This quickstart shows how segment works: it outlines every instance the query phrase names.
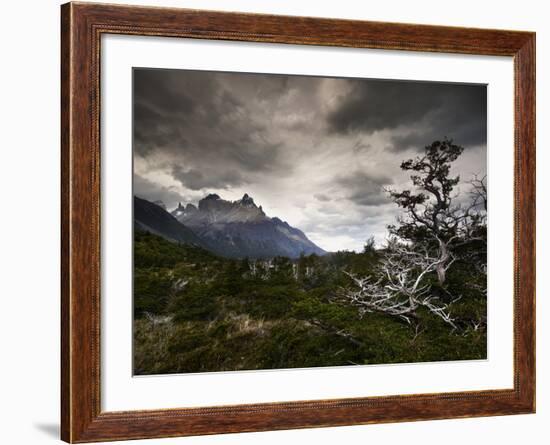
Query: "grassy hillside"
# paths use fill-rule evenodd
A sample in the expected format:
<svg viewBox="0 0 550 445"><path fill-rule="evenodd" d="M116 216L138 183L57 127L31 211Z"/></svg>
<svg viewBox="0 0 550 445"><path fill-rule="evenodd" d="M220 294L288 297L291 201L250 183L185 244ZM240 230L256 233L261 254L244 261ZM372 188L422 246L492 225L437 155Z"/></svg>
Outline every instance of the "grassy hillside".
<svg viewBox="0 0 550 445"><path fill-rule="evenodd" d="M361 318L356 308L335 301L340 289L350 285L349 278L343 271L351 271L364 276L372 272L379 259L376 251L361 254L341 252L320 257L314 255L293 261L286 258L275 258L270 261L232 260L218 257L200 248L171 243L155 235L136 231L135 237L134 316L134 361L136 374L153 374L368 364L477 359L486 358L486 333L484 329L452 332L444 322L430 313L419 313L419 329L396 318L369 312ZM475 272L466 264L457 264L449 276L448 290L460 289L461 300L453 304L453 312L464 322L485 317L486 299L474 286L464 286L465 282L476 281Z"/></svg>

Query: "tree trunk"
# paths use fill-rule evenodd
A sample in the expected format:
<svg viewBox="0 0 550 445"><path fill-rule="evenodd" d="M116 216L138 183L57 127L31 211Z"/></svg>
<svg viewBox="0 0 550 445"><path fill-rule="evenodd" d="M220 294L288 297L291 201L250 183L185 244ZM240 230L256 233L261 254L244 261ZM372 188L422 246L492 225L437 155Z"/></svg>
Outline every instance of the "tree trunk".
<svg viewBox="0 0 550 445"><path fill-rule="evenodd" d="M436 270L439 284L442 285L445 283L446 277L446 271L444 266L440 264L441 265L438 265Z"/></svg>
<svg viewBox="0 0 550 445"><path fill-rule="evenodd" d="M443 241L439 240L440 256L440 260L436 268L438 279L439 285L443 286L446 280L446 270L447 262L449 258L449 253L446 245Z"/></svg>

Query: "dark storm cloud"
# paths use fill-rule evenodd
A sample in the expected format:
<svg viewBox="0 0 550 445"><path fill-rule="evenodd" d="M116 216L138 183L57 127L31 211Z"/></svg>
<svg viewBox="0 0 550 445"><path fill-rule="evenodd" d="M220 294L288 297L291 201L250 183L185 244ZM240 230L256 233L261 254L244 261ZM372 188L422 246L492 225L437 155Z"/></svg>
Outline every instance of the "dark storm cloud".
<svg viewBox="0 0 550 445"><path fill-rule="evenodd" d="M183 78L177 71L145 69L136 69L134 72L134 89L136 93L135 99L136 103L144 103L149 107L161 114L174 113L190 113L196 106L194 100L188 95L192 90L192 88L206 88L210 86L207 78L194 76L190 76Z"/></svg>
<svg viewBox="0 0 550 445"><path fill-rule="evenodd" d="M182 139L178 127L170 124L183 118L188 114L192 113L194 108L194 102L187 93L190 89L192 81L182 78L173 71L142 69L135 69L133 73L134 103L134 148L138 154L145 154L158 147L162 147Z"/></svg>
<svg viewBox="0 0 550 445"><path fill-rule="evenodd" d="M339 98L337 107L326 117L331 131L342 134L361 132L371 134L378 131L400 129L403 133L393 137L393 147L397 150L418 147L422 148L434 140L446 137L453 138L456 143L466 146L485 144L487 127L486 118L486 87L482 85L473 85L427 82L408 82L349 80L350 91L344 96Z"/></svg>
<svg viewBox="0 0 550 445"><path fill-rule="evenodd" d="M391 178L384 176L369 175L363 171L356 171L348 175L337 177L335 182L343 188L347 193L346 198L358 205L363 206L375 206L388 204L388 197L383 187L394 182Z"/></svg>
<svg viewBox="0 0 550 445"><path fill-rule="evenodd" d="M231 74L193 71L134 69L134 149L137 154L147 156L155 152L161 152L166 156L171 156L186 164L187 171L193 167L202 167L206 164L247 169L258 171L268 170L279 163L279 141L269 137L266 123L258 121L233 90L235 85L227 84ZM263 93L267 95L274 93L260 89L254 95L256 100L261 99Z"/></svg>
<svg viewBox="0 0 550 445"><path fill-rule="evenodd" d="M160 200L168 206L173 206L178 202L184 200L184 198L180 192L169 187L165 187L140 176L141 175L134 174L134 194L141 198L152 202Z"/></svg>
<svg viewBox="0 0 550 445"><path fill-rule="evenodd" d="M243 184L244 182L242 175L237 171L234 170L207 172L192 169L185 171L178 166L174 166L172 170L173 177L181 183L185 187L195 191L207 188L217 188L226 189L232 186L238 186Z"/></svg>

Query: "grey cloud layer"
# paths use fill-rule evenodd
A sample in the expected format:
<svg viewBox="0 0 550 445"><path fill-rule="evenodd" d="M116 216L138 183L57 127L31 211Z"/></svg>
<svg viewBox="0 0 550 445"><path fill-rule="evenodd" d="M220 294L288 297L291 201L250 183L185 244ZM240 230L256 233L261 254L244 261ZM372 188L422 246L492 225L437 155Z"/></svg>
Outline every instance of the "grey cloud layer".
<svg viewBox="0 0 550 445"><path fill-rule="evenodd" d="M336 132L345 133L360 131L371 133L378 131L403 128L403 133L392 137L395 149L402 150L409 148L422 148L430 142L445 136L451 137L464 146L486 144L486 88L478 85L452 84L447 83L391 81L371 80L372 81L352 80L350 90L345 96L338 98L340 104L328 117L331 129Z"/></svg>
<svg viewBox="0 0 550 445"><path fill-rule="evenodd" d="M224 85L224 78L231 75L225 74L215 75L193 71L141 70L134 71L135 113L134 141L136 153L146 156L152 151L163 151L167 156L176 158L188 165L198 164L202 167L212 166L222 160L225 168L269 170L279 164L278 156L277 141L271 139L265 123L260 121L232 90ZM202 173L215 181L216 171ZM179 174L183 180L187 176Z"/></svg>
<svg viewBox="0 0 550 445"><path fill-rule="evenodd" d="M385 191L384 186L392 184L393 180L389 177L383 176L370 175L362 171L356 171L351 174L335 178L336 184L349 191L347 198L358 205L365 206L376 206L388 203L387 195Z"/></svg>
<svg viewBox="0 0 550 445"><path fill-rule="evenodd" d="M486 90L484 86L273 75L170 70L134 69L134 113L135 193L149 199L161 199L171 208L179 201L196 201L207 193L215 192L229 199L236 199L246 191L272 216L277 216L302 229L326 250L341 248L358 249L371 233L383 239L386 225L393 222L397 212L384 191L387 186L403 186L408 178L399 168L401 161L416 154L419 148L445 136L466 147L468 153L461 165L469 173L483 173L478 165L485 166L486 127Z"/></svg>

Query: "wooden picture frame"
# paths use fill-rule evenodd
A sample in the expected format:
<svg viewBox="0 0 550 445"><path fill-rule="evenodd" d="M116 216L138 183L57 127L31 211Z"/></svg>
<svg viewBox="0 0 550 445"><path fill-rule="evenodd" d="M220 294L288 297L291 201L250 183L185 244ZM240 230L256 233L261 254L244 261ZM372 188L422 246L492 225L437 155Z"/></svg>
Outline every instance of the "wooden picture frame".
<svg viewBox="0 0 550 445"><path fill-rule="evenodd" d="M61 437L70 443L315 427L528 413L535 410L535 33L525 32L295 17L69 2L61 7L61 108L62 186L61 365ZM102 412L100 402L100 136L100 39L103 34L117 34L245 41L487 55L513 56L515 70L514 313L514 389L255 404L217 407L120 412Z"/></svg>

